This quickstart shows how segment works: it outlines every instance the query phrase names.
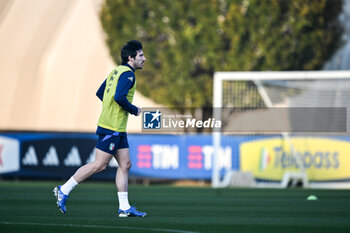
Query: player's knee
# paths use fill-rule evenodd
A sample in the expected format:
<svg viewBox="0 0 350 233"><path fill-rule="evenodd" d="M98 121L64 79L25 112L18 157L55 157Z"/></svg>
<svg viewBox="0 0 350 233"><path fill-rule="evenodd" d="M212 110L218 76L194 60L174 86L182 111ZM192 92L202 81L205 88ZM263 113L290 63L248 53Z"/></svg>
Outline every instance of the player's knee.
<svg viewBox="0 0 350 233"><path fill-rule="evenodd" d="M107 168L107 164L105 163L100 162L96 162L95 161L94 166L93 168L96 173L99 172L103 171Z"/></svg>
<svg viewBox="0 0 350 233"><path fill-rule="evenodd" d="M129 171L132 165L131 161L128 161L119 165L120 168L125 171Z"/></svg>
<svg viewBox="0 0 350 233"><path fill-rule="evenodd" d="M107 164L104 164L100 165L100 171L104 171L107 167Z"/></svg>

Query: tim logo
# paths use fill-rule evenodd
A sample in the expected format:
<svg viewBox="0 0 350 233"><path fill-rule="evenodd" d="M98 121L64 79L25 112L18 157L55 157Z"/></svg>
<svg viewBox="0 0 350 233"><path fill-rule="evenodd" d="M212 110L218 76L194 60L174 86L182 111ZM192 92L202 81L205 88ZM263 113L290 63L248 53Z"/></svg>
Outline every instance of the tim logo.
<svg viewBox="0 0 350 233"><path fill-rule="evenodd" d="M143 114L143 128L146 129L160 129L161 127L161 113L158 109L157 111L144 111Z"/></svg>

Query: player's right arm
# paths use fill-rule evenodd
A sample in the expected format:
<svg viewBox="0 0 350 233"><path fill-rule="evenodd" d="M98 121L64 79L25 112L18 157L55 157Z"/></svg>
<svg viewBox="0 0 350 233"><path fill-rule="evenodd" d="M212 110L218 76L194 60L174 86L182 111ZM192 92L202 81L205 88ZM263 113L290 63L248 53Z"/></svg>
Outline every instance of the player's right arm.
<svg viewBox="0 0 350 233"><path fill-rule="evenodd" d="M122 108L131 114L138 116L141 112L141 109L130 103L126 97L130 88L132 88L135 83L135 77L132 72L124 72L119 78L118 83L117 85L114 99ZM128 79L132 76L132 80Z"/></svg>
<svg viewBox="0 0 350 233"><path fill-rule="evenodd" d="M101 85L98 90L96 94L97 97L102 101L103 101L103 97L106 85L106 79Z"/></svg>

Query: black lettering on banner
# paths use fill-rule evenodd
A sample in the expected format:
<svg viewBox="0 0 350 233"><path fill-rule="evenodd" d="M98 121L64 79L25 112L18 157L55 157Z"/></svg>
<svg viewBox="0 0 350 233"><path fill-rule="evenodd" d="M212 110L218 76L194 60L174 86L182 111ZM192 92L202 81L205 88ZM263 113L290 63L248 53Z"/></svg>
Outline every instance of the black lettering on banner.
<svg viewBox="0 0 350 233"><path fill-rule="evenodd" d="M331 166L332 165L330 157L330 153L328 152L326 152L325 157L325 163L324 167L327 169L329 169Z"/></svg>
<svg viewBox="0 0 350 233"><path fill-rule="evenodd" d="M339 156L339 153L338 152L334 152L333 155L334 163L333 168L336 169L338 168L340 164L338 156Z"/></svg>
<svg viewBox="0 0 350 233"><path fill-rule="evenodd" d="M316 152L314 158L314 166L317 168L322 168L323 162L323 153L321 152Z"/></svg>

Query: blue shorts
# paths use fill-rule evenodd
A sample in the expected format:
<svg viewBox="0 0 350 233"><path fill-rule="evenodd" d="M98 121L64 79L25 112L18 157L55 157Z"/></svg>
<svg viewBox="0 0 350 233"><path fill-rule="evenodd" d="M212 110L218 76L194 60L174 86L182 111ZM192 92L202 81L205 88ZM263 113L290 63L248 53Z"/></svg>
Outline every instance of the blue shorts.
<svg viewBox="0 0 350 233"><path fill-rule="evenodd" d="M117 149L129 148L129 146L126 133L121 135L116 136L114 135L99 135L99 136L96 147L97 148L107 153L114 155L116 154Z"/></svg>

